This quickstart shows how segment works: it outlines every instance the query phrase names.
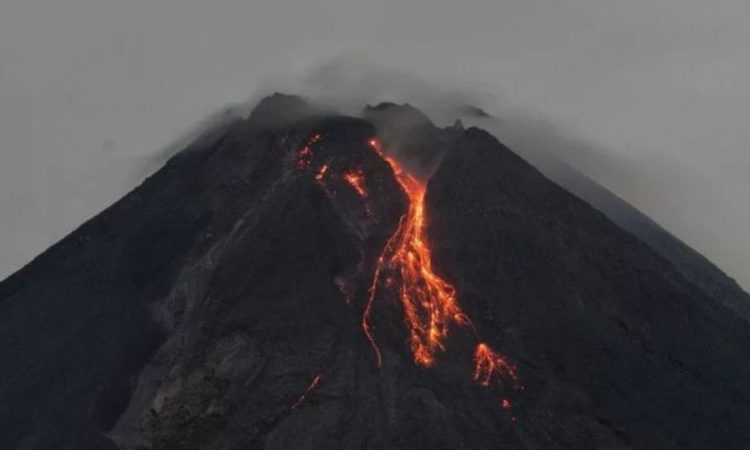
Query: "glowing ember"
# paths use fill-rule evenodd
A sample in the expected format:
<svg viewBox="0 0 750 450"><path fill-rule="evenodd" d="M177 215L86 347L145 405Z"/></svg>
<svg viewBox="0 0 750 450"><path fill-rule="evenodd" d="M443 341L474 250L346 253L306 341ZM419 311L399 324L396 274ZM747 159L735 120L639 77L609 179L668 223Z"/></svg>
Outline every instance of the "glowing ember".
<svg viewBox="0 0 750 450"><path fill-rule="evenodd" d="M505 375L515 381L517 378L515 368L502 356L498 354L490 348L485 343L479 343L476 348L475 355L475 365L474 378L484 386L489 386L494 378L498 383L502 383L501 377Z"/></svg>
<svg viewBox="0 0 750 450"><path fill-rule="evenodd" d="M328 170L329 166L324 164L318 171L315 177L316 181L323 181L324 178Z"/></svg>
<svg viewBox="0 0 750 450"><path fill-rule="evenodd" d="M296 403L291 407L291 410L295 410L304 403L309 394L315 389L316 389L320 382L322 378L322 374L317 374L312 381L305 391L300 397Z"/></svg>
<svg viewBox="0 0 750 450"><path fill-rule="evenodd" d="M352 171L344 173L343 177L361 197L367 197L367 192L364 186L364 174L360 171Z"/></svg>
<svg viewBox="0 0 750 450"><path fill-rule="evenodd" d="M308 140L306 144L299 152L297 156L297 169L306 169L310 167L312 155L312 146L321 141L322 139L322 135L316 133L311 136Z"/></svg>

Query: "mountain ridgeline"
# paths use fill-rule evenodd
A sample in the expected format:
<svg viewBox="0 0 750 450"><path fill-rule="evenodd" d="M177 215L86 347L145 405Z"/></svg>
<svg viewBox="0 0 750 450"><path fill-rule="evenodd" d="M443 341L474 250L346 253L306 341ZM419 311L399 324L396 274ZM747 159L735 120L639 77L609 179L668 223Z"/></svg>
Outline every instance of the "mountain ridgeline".
<svg viewBox="0 0 750 450"><path fill-rule="evenodd" d="M750 449L750 327L743 292L715 268L703 270L697 254L683 254L678 240L660 247L627 227L626 214L596 204L606 215L553 182L482 129L464 128L461 123L441 129L409 105L383 104L365 108L361 117L346 117L319 110L297 97L277 94L263 99L247 118L234 117L194 141L128 195L69 235L0 285L0 449L485 449Z"/></svg>

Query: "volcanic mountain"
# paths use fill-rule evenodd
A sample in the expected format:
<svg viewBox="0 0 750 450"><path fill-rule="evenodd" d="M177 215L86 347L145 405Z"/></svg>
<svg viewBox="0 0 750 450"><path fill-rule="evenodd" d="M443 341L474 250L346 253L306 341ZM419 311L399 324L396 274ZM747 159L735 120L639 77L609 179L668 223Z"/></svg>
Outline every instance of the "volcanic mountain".
<svg viewBox="0 0 750 450"><path fill-rule="evenodd" d="M439 128L410 105L383 104L366 108L359 118L342 116L312 107L300 98L276 94L261 101L248 117L231 119L198 138L140 186L0 284L0 448L17 449L413 449L556 448L750 449L750 323L720 295L739 290L719 275L697 280L654 247L612 222L607 216L550 180L484 130L461 126Z"/></svg>

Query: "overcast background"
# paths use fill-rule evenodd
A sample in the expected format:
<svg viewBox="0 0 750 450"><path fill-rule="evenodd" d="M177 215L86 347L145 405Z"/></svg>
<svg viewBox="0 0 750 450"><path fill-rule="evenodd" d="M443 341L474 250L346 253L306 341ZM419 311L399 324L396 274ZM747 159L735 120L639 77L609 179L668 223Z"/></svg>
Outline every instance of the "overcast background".
<svg viewBox="0 0 750 450"><path fill-rule="evenodd" d="M458 92L472 92L480 105L503 117L522 117L547 125L586 148L573 164L635 205L750 287L750 177L746 176L750 165L750 8L745 0L492 0L488 1L394 0L258 1L248 0L0 0L0 279L12 272L140 182L158 153L200 120L227 103L239 102L286 83L290 87L331 59L349 58L418 75L436 86L450 86ZM394 94L386 89L372 91L381 98Z"/></svg>

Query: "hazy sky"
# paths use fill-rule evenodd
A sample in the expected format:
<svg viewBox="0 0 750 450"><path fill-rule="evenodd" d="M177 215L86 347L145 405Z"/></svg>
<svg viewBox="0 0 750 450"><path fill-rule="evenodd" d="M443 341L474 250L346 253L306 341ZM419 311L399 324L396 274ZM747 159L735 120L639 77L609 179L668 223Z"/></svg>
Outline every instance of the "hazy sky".
<svg viewBox="0 0 750 450"><path fill-rule="evenodd" d="M225 104L237 102L308 72L321 63L343 54L365 58L451 86L495 94L479 100L496 112L516 111L553 125L562 133L596 150L583 153L575 164L691 244L749 287L750 268L750 153L750 7L747 0L494 0L488 1L394 0L361 2L352 0L298 1L206 0L1 0L0 5L0 277L7 275L140 182L151 156L206 115Z"/></svg>

